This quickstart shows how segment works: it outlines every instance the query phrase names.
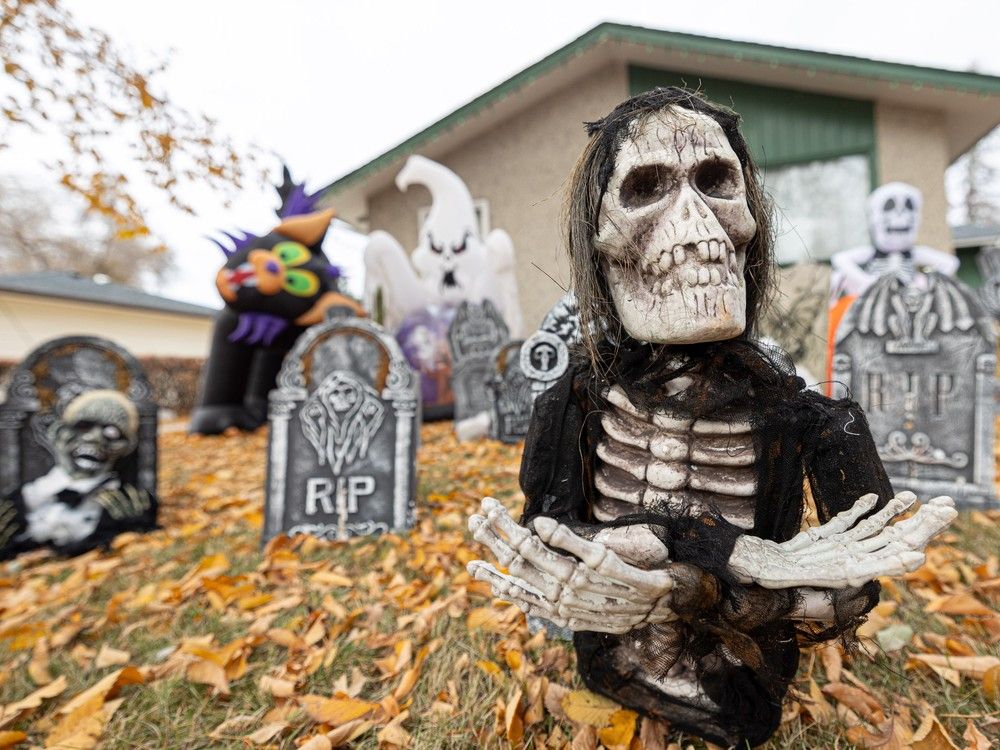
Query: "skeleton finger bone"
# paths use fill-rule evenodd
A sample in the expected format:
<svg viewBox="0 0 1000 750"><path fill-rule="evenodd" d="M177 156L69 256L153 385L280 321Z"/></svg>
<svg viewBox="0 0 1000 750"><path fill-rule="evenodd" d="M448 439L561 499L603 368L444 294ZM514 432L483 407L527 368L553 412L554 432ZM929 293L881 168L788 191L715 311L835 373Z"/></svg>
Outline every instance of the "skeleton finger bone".
<svg viewBox="0 0 1000 750"><path fill-rule="evenodd" d="M843 532L852 527L860 517L871 511L879 499L876 493L868 493L857 500L852 507L838 514L825 524L807 529L799 533L783 545L788 551L797 551L818 541Z"/></svg>
<svg viewBox="0 0 1000 750"><path fill-rule="evenodd" d="M546 543L564 550L579 558L592 570L622 583L650 596L658 597L663 595L672 588L673 580L666 570L645 571L623 562L614 551L601 544L585 540L551 518L539 517L534 520L534 528L538 534Z"/></svg>
<svg viewBox="0 0 1000 750"><path fill-rule="evenodd" d="M878 532L888 524L896 516L908 509L917 499L913 492L905 491L899 493L890 500L885 507L870 517L860 521L852 528L838 535L837 538L843 540L856 540L866 538Z"/></svg>

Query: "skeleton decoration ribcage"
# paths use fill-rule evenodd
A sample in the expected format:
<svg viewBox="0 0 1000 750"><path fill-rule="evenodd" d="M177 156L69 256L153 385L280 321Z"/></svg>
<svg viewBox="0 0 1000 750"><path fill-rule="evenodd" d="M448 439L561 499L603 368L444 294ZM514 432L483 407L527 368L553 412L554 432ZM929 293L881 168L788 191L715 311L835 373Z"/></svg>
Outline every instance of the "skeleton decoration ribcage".
<svg viewBox="0 0 1000 750"><path fill-rule="evenodd" d="M647 413L634 406L619 386L613 386L605 396L612 407L601 416L605 435L597 447L598 464L595 480L598 497L593 508L595 517L603 522L644 510L661 511L673 516L682 513L700 513L711 507L736 526L746 529L753 528L756 481L754 464L756 455L748 422L681 419L662 413Z"/></svg>

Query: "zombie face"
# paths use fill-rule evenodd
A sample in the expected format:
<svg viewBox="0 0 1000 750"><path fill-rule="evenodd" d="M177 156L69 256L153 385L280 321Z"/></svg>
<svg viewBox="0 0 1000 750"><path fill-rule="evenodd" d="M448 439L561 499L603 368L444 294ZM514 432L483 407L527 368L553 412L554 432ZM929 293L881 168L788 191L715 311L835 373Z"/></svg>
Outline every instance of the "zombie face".
<svg viewBox="0 0 1000 750"><path fill-rule="evenodd" d="M59 465L73 478L95 477L110 472L117 461L135 449L138 427L138 415L134 405L121 392L110 390L96 390L84 393L71 401L64 411L61 419L53 424L50 433L51 442Z"/></svg>
<svg viewBox="0 0 1000 750"><path fill-rule="evenodd" d="M612 298L625 330L635 338L656 343L688 343L723 340L740 335L746 326L746 288L744 277L747 245L756 233L756 224L748 207L741 164L718 123L704 114L672 107L645 116L634 128L634 135L623 142L602 201L595 243L602 256Z"/></svg>
<svg viewBox="0 0 1000 750"><path fill-rule="evenodd" d="M912 186L901 182L893 182L879 187L869 195L867 206L870 233L874 247L884 252L900 252L911 249L916 243L922 208L922 196L919 190Z"/></svg>

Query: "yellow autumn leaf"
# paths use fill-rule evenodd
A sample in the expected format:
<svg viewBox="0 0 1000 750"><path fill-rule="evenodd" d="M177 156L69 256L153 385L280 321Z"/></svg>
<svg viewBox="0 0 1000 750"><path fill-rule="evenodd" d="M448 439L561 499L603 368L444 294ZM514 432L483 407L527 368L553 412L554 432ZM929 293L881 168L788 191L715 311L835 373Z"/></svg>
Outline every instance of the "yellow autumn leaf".
<svg viewBox="0 0 1000 750"><path fill-rule="evenodd" d="M20 700L0 708L0 728L14 721L24 713L32 711L42 705L45 700L55 697L64 692L67 686L66 676L62 675L50 683L39 688Z"/></svg>
<svg viewBox="0 0 1000 750"><path fill-rule="evenodd" d="M379 704L348 698L329 698L317 695L306 695L299 698L299 703L308 716L315 721L336 726L366 716L377 708Z"/></svg>
<svg viewBox="0 0 1000 750"><path fill-rule="evenodd" d="M27 740L28 736L24 731L15 731L5 730L0 732L0 748L10 748Z"/></svg>
<svg viewBox="0 0 1000 750"><path fill-rule="evenodd" d="M598 737L608 750L628 750L634 736L638 715L632 710L622 709L612 713L608 726L598 730Z"/></svg>
<svg viewBox="0 0 1000 750"><path fill-rule="evenodd" d="M950 737L936 716L932 713L925 716L920 725L914 733L911 742L912 750L959 750Z"/></svg>
<svg viewBox="0 0 1000 750"><path fill-rule="evenodd" d="M569 719L575 722L589 725L598 728L607 726L612 715L621 708L618 704L604 697L586 690L575 690L564 696L561 702L562 708Z"/></svg>

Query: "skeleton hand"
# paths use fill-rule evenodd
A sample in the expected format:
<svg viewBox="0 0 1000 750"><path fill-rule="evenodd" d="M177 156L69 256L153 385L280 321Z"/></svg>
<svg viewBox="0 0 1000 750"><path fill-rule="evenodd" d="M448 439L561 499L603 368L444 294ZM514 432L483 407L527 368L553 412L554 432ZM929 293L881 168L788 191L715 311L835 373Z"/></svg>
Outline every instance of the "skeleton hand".
<svg viewBox="0 0 1000 750"><path fill-rule="evenodd" d="M868 518L858 521L876 505L876 494L863 495L850 509L842 512L823 525L802 531L787 542L779 543L747 535L738 538L728 564L730 570L741 583L754 583L772 589L804 586L837 589L861 585L880 576L900 575L914 570L924 563L923 547L958 515L950 497L936 497L926 503L910 518L890 525L890 521L913 504L917 498L910 491L897 494L883 509Z"/></svg>
<svg viewBox="0 0 1000 750"><path fill-rule="evenodd" d="M491 584L495 596L514 602L526 613L546 618L559 626L580 630L623 634L641 625L677 619L670 608L670 595L674 585L674 577L667 570L644 570L624 562L618 554L603 543L585 540L551 518L537 517L533 523L536 534L516 523L499 502L491 498L484 498L481 505L482 515L472 515L468 526L476 540L489 547L509 574L503 574L485 561L469 562L468 571L476 579ZM547 545L561 549L570 554L559 553ZM642 534L639 527L624 527Z"/></svg>
<svg viewBox="0 0 1000 750"><path fill-rule="evenodd" d="M144 514L151 506L150 498L147 492L136 488L128 484L125 488L115 489L110 489L103 492L96 498L96 502L105 509L112 518L117 521L124 519L136 518Z"/></svg>

